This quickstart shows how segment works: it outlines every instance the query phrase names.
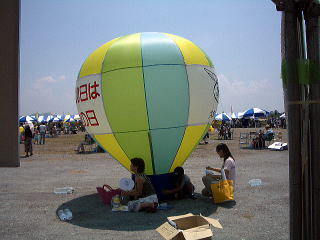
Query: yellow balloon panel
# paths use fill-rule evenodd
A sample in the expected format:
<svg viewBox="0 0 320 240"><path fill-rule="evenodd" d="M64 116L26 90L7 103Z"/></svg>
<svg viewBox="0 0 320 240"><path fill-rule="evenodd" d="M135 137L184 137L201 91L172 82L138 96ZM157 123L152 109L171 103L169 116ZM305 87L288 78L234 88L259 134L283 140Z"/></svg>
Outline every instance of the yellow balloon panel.
<svg viewBox="0 0 320 240"><path fill-rule="evenodd" d="M185 161L202 138L209 126L207 123L206 125L190 126L186 128L183 140L173 163L170 169L170 172L173 172L176 167L181 166L182 166Z"/></svg>
<svg viewBox="0 0 320 240"><path fill-rule="evenodd" d="M79 77L82 77L87 76L93 74L101 73L102 68L102 64L107 51L114 42L120 38L116 38L106 43L97 49L90 55L89 56L84 63L80 71Z"/></svg>
<svg viewBox="0 0 320 240"><path fill-rule="evenodd" d="M123 151L115 138L113 134L106 134L102 135L94 135L94 137L100 145L116 159L126 168L129 170L130 168L131 163L129 159L125 153Z"/></svg>
<svg viewBox="0 0 320 240"><path fill-rule="evenodd" d="M212 66L208 60L204 52L197 46L192 42L184 38L174 35L166 33L164 33L168 36L175 41L175 42L179 47L183 55L185 64L197 64L209 66Z"/></svg>
<svg viewBox="0 0 320 240"><path fill-rule="evenodd" d="M154 172L153 161L150 143L151 142L148 131L138 131L134 132L115 133L115 137L121 148L126 154L129 159L136 158L136 157L141 158L144 160L145 164L145 172L147 175L151 175L155 174Z"/></svg>

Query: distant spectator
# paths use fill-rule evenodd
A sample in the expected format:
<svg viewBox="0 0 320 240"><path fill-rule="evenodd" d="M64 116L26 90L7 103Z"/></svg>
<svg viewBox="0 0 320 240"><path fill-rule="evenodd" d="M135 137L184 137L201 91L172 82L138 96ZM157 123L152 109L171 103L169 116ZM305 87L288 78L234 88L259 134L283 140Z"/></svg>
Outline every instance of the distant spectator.
<svg viewBox="0 0 320 240"><path fill-rule="evenodd" d="M263 149L265 146L265 141L264 134L262 130L261 131L260 129L258 134L254 139L253 137L252 144L252 148L257 149Z"/></svg>
<svg viewBox="0 0 320 240"><path fill-rule="evenodd" d="M85 153L85 145L91 145L95 143L95 141L91 136L91 135L87 133L86 135L85 133L85 137L84 141L79 144L77 149L76 152L79 153Z"/></svg>
<svg viewBox="0 0 320 240"><path fill-rule="evenodd" d="M34 129L34 144L39 144L40 133L38 129L40 127L36 126Z"/></svg>
<svg viewBox="0 0 320 240"><path fill-rule="evenodd" d="M40 143L38 144L45 144L45 139L47 128L45 124L44 126L43 122L39 127L40 137Z"/></svg>
<svg viewBox="0 0 320 240"><path fill-rule="evenodd" d="M25 157L28 157L33 155L32 143L32 139L33 135L29 125L26 125L25 130L25 135L24 133L25 139L25 143L24 141L25 147L25 153L26 153ZM30 152L30 156L29 154Z"/></svg>
<svg viewBox="0 0 320 240"><path fill-rule="evenodd" d="M20 144L23 142L24 138L24 131L23 124L20 124L19 130L20 136Z"/></svg>
<svg viewBox="0 0 320 240"><path fill-rule="evenodd" d="M209 132L207 131L205 135L204 135L202 140L204 141L204 144L208 144L207 138L208 140L210 136L209 137Z"/></svg>
<svg viewBox="0 0 320 240"><path fill-rule="evenodd" d="M272 129L271 129L269 125L266 125L265 130L266 128L266 132L264 134L264 139L267 139L271 137L271 134L273 137L274 133Z"/></svg>

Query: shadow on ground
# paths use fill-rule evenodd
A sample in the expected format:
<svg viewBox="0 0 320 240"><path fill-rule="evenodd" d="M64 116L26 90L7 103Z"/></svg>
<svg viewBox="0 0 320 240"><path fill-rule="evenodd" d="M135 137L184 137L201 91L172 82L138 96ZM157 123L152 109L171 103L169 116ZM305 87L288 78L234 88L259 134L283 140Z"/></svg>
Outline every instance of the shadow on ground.
<svg viewBox="0 0 320 240"><path fill-rule="evenodd" d="M199 195L197 200L187 199L176 201L171 201L167 203L175 207L168 210L159 210L155 213L137 212L139 213L127 212L112 212L110 205L104 206L98 194L91 194L74 199L59 206L56 212L61 209L68 208L73 212L73 218L69 223L85 228L106 230L129 231L134 231L155 229L156 228L166 221L168 216L180 215L190 213L197 214L201 214L205 216L208 216L215 212L218 206L212 203L212 199L203 198ZM231 208L235 205L235 202L221 204L220 207Z"/></svg>

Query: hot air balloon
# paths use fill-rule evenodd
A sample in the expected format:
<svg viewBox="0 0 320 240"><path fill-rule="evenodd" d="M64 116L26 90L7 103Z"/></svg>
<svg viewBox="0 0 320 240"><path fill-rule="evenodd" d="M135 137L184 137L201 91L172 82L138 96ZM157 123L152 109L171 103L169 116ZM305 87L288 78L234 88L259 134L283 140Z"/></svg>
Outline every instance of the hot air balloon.
<svg viewBox="0 0 320 240"><path fill-rule="evenodd" d="M214 117L218 103L219 93L218 80L212 62L202 49L187 39L175 35L164 33L149 32L133 34L117 38L108 42L97 49L86 59L80 70L76 85L76 103L80 117L86 129L101 147L108 152L125 167L129 170L131 158L139 157L145 160L145 174L150 175L166 174L173 171L177 166L181 166L197 145L207 131Z"/></svg>

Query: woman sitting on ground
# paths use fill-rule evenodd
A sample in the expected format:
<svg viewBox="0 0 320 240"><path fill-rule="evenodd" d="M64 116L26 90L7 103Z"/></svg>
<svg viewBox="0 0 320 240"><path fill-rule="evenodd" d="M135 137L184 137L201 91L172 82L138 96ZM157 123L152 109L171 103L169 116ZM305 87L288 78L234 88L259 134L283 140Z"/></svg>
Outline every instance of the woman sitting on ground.
<svg viewBox="0 0 320 240"><path fill-rule="evenodd" d="M223 169L225 173L226 177L226 179L235 181L236 177L236 170L235 161L229 149L226 144L222 143L219 143L216 148L216 152L218 153L219 157L223 159L223 164L221 168L213 168L208 166L206 169L209 170L219 173L220 174L208 174L202 178L203 184L204 182L205 187L202 191L202 195L207 196L212 196L211 185L211 184L216 183L222 178L221 175L221 170Z"/></svg>
<svg viewBox="0 0 320 240"><path fill-rule="evenodd" d="M157 208L158 204L158 199L156 193L152 184L149 178L144 174L145 166L144 160L140 158L132 158L131 161L130 170L134 173L135 177L135 186L133 190L129 191L122 191L120 196L128 196L133 198L134 200L128 202L128 207L129 211L133 211L137 212L140 211L145 210L149 212L155 212Z"/></svg>

